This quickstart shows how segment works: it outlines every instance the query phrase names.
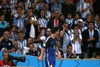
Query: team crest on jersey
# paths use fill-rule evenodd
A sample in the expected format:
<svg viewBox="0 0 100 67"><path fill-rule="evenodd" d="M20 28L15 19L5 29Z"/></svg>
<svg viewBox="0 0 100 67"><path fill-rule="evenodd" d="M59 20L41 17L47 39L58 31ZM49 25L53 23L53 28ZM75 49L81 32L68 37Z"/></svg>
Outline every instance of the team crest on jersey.
<svg viewBox="0 0 100 67"><path fill-rule="evenodd" d="M45 47L46 45L44 42L43 46Z"/></svg>

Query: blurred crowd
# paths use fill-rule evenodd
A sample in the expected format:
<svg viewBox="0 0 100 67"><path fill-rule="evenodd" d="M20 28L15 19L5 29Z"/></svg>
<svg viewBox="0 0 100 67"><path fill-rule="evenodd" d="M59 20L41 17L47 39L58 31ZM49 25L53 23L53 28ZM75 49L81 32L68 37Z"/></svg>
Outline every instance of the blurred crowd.
<svg viewBox="0 0 100 67"><path fill-rule="evenodd" d="M43 43L45 43L46 38L51 35L52 32L51 31L53 27L59 27L59 36L56 38L57 42L56 46L59 48L59 54L61 54L62 58L96 58L100 59L100 18L99 7L98 7L100 2L99 2L100 0L0 0L0 50L1 52L5 51L13 53L26 55L39 56ZM96 2L96 6L95 4Z"/></svg>

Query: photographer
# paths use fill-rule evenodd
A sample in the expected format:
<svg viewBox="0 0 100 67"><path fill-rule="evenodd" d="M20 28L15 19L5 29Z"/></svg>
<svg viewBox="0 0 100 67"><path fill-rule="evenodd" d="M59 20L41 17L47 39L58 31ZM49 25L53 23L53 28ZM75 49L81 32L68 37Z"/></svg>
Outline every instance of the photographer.
<svg viewBox="0 0 100 67"><path fill-rule="evenodd" d="M13 61L9 59L9 55L8 52L5 52L1 55L3 56L3 60L0 60L0 67L2 66L6 67L5 66L9 67L7 66L11 67L9 66L14 66L14 65Z"/></svg>

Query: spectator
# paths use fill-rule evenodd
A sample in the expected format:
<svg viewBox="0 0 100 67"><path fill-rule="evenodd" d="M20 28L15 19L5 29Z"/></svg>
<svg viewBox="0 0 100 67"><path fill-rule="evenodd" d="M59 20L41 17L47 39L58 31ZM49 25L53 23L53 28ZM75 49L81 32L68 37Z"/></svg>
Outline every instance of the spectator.
<svg viewBox="0 0 100 67"><path fill-rule="evenodd" d="M18 34L19 28L17 26L13 26L10 34L10 39L14 42L16 40L18 40Z"/></svg>
<svg viewBox="0 0 100 67"><path fill-rule="evenodd" d="M90 13L94 10L92 10L92 6L90 5L89 0L84 0L84 3L83 1L82 6L81 15L84 21L86 18L87 13L88 14L92 14Z"/></svg>
<svg viewBox="0 0 100 67"><path fill-rule="evenodd" d="M82 55L82 51L81 47L82 43L82 36L80 32L79 34L79 29L77 25L75 25L73 31L74 31L71 35L70 33L70 38L73 49L72 50L73 53L76 52L76 56L79 56L81 59Z"/></svg>
<svg viewBox="0 0 100 67"><path fill-rule="evenodd" d="M84 4L84 0L78 0L77 7L77 11L81 13L82 7L83 2Z"/></svg>
<svg viewBox="0 0 100 67"><path fill-rule="evenodd" d="M60 40L57 40L57 48L58 46L59 53L63 59L63 50L61 49L61 45ZM57 55L58 55L58 54L57 53Z"/></svg>
<svg viewBox="0 0 100 67"><path fill-rule="evenodd" d="M68 25L69 24L65 23L62 25L63 31L62 29L60 33L61 39L61 46L63 50L63 52L65 52L67 48L67 47L70 43L70 41L69 34L70 36Z"/></svg>
<svg viewBox="0 0 100 67"><path fill-rule="evenodd" d="M29 34L30 32L29 36L32 38L36 38L36 26L34 25L37 25L36 21L38 20L35 20L35 17L30 17L30 23L31 25L30 30Z"/></svg>
<svg viewBox="0 0 100 67"><path fill-rule="evenodd" d="M32 7L31 6L33 2L35 3L39 3L36 1L40 1L38 0L27 0L26 3L28 3L28 7Z"/></svg>
<svg viewBox="0 0 100 67"><path fill-rule="evenodd" d="M73 26L72 27L78 23L78 19L82 18L81 17L81 13L79 12L75 12L73 19Z"/></svg>
<svg viewBox="0 0 100 67"><path fill-rule="evenodd" d="M88 28L85 26L84 27L84 23L82 19L78 19L78 23L77 24L79 29L79 33L81 33Z"/></svg>
<svg viewBox="0 0 100 67"><path fill-rule="evenodd" d="M98 28L98 23L100 19L99 15L98 14L94 16L94 24L95 28Z"/></svg>
<svg viewBox="0 0 100 67"><path fill-rule="evenodd" d="M31 7L29 7L26 12L25 15L25 20L29 19L28 18L33 16L34 15Z"/></svg>
<svg viewBox="0 0 100 67"><path fill-rule="evenodd" d="M12 53L18 54L22 54L22 50L18 45L18 41L14 41L14 43L15 51Z"/></svg>
<svg viewBox="0 0 100 67"><path fill-rule="evenodd" d="M24 20L23 11L22 13L23 8L20 6L19 6L16 8L17 12L14 16L13 27L15 24L18 28L19 27L20 30L25 31L24 29L25 23L24 25Z"/></svg>
<svg viewBox="0 0 100 67"><path fill-rule="evenodd" d="M64 21L65 21L65 17L64 14L60 14L59 19L63 20Z"/></svg>
<svg viewBox="0 0 100 67"><path fill-rule="evenodd" d="M46 36L46 38L51 35L51 29L47 28L45 36Z"/></svg>
<svg viewBox="0 0 100 67"><path fill-rule="evenodd" d="M38 34L36 33L39 33L39 23L38 25L36 16L34 16L32 12L32 8L28 8L26 16L25 25L26 30L25 37L27 40L30 36L31 37L35 39L37 38ZM33 33L34 33L34 34L33 35Z"/></svg>
<svg viewBox="0 0 100 67"><path fill-rule="evenodd" d="M23 31L19 31L18 34L18 47L21 48L22 54L23 54L24 47L27 46L27 42L24 38L25 34L24 35Z"/></svg>
<svg viewBox="0 0 100 67"><path fill-rule="evenodd" d="M88 29L87 29L82 32L82 36L83 40L82 39L83 47L83 53L85 58L89 58L93 57L93 53L94 55L96 48L95 50L96 44L98 41L98 36L99 38L98 33L98 31L94 29L94 23L93 22L89 22L88 25Z"/></svg>
<svg viewBox="0 0 100 67"><path fill-rule="evenodd" d="M37 9L40 13L40 10L44 10L44 4L43 0L39 0L39 1L37 5Z"/></svg>
<svg viewBox="0 0 100 67"><path fill-rule="evenodd" d="M37 56L38 56L38 52L36 48L36 46L35 48L33 43L30 43L29 45L29 49L27 53L26 54L26 55Z"/></svg>
<svg viewBox="0 0 100 67"><path fill-rule="evenodd" d="M10 0L10 5L11 3L10 7L13 14L15 14L16 10L15 9L17 6L17 0Z"/></svg>
<svg viewBox="0 0 100 67"><path fill-rule="evenodd" d="M54 11L51 11L51 14L49 22L52 18L53 20L55 16Z"/></svg>
<svg viewBox="0 0 100 67"><path fill-rule="evenodd" d="M8 32L10 31L5 31L3 37L4 37L2 41L1 40L0 51L1 51L14 52L15 49L13 44L11 40L9 40L10 33Z"/></svg>
<svg viewBox="0 0 100 67"><path fill-rule="evenodd" d="M50 20L51 12L49 11L49 7L48 3L45 3L44 6L45 11L44 9L45 13L45 16L48 22Z"/></svg>
<svg viewBox="0 0 100 67"><path fill-rule="evenodd" d="M24 51L23 54L26 54L29 49L29 45L32 44L35 46L33 47L36 48L39 54L39 51L41 51L41 45L36 42L35 42L33 38L28 38L27 42L27 46L24 47ZM33 44L33 43L34 43L35 44Z"/></svg>
<svg viewBox="0 0 100 67"><path fill-rule="evenodd" d="M72 45L68 45L66 51L67 52L63 54L64 58L76 58L76 52L72 53L72 48L73 50Z"/></svg>
<svg viewBox="0 0 100 67"><path fill-rule="evenodd" d="M37 9L37 4L34 2L32 2L31 8L32 6L33 15L37 16L39 12Z"/></svg>
<svg viewBox="0 0 100 67"><path fill-rule="evenodd" d="M93 18L91 14L87 14L86 16L86 20L84 21L83 19L84 23L84 26L88 27L88 23L94 20L93 19Z"/></svg>
<svg viewBox="0 0 100 67"><path fill-rule="evenodd" d="M63 20L59 19L59 12L60 11L56 10L54 12L54 18L50 19L50 21L48 23L47 27L51 29L53 28L51 27L57 27L61 28L64 22Z"/></svg>
<svg viewBox="0 0 100 67"><path fill-rule="evenodd" d="M27 43L27 47L29 47L29 44L32 43L33 43L33 38L28 38Z"/></svg>
<svg viewBox="0 0 100 67"><path fill-rule="evenodd" d="M0 66L4 66L2 67L9 66L7 67L11 66L14 66L14 64L13 60L9 59L9 54L6 52L5 52L1 55L3 56L3 60L0 60Z"/></svg>
<svg viewBox="0 0 100 67"><path fill-rule="evenodd" d="M11 23L11 12L12 14L10 7L11 6L8 6L7 0L1 0L1 3L0 14L4 14L4 16L6 21Z"/></svg>
<svg viewBox="0 0 100 67"><path fill-rule="evenodd" d="M73 23L74 25L72 15L73 14L69 13L68 12L67 17L65 21L69 26L70 29L72 29Z"/></svg>
<svg viewBox="0 0 100 67"><path fill-rule="evenodd" d="M29 8L27 7L31 7L32 2L30 5L29 1L31 0L23 0L22 2L24 7L24 11L25 11Z"/></svg>
<svg viewBox="0 0 100 67"><path fill-rule="evenodd" d="M39 17L38 16L38 21L37 21L39 25L40 29L40 31L44 32L41 34L44 35L47 27L48 22L46 18L45 17L45 11L44 10L40 10Z"/></svg>
<svg viewBox="0 0 100 67"><path fill-rule="evenodd" d="M0 31L0 37L1 37L6 29L7 29L8 25L7 23L4 19L5 15L4 17L4 14L0 14L0 29L1 33Z"/></svg>

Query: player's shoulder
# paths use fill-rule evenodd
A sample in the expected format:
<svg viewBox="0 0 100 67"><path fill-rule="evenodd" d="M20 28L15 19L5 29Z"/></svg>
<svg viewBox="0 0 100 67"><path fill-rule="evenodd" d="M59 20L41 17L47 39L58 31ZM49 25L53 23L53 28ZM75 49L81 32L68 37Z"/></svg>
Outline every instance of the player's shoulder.
<svg viewBox="0 0 100 67"><path fill-rule="evenodd" d="M51 40L51 36L49 36L47 37L45 42L49 41L50 38Z"/></svg>

